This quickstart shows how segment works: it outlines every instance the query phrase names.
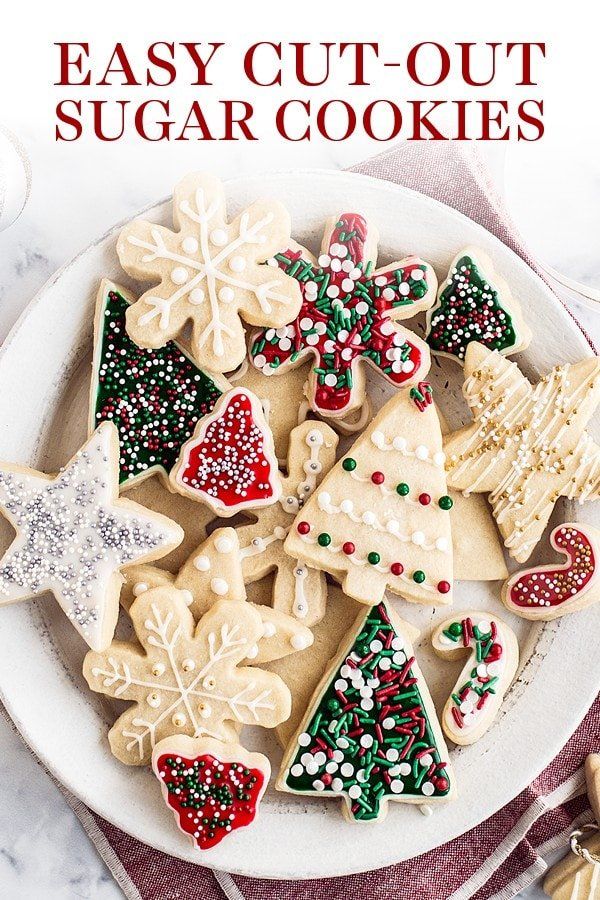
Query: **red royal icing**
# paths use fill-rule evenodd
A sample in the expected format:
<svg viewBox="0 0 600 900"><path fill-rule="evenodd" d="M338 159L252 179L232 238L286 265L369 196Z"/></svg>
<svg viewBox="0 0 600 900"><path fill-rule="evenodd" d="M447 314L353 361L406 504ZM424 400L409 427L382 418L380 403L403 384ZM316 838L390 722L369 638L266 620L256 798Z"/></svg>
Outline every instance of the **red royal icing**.
<svg viewBox="0 0 600 900"><path fill-rule="evenodd" d="M267 503L275 497L274 478L278 473L271 459L272 455L265 452L266 433L254 418L252 400L242 389L231 392L227 397L226 404L217 417L209 416L206 424L185 447L185 462L178 475L179 480L192 490L206 495L209 503L229 509L248 507Z"/></svg>
<svg viewBox="0 0 600 900"><path fill-rule="evenodd" d="M316 358L317 383L311 402L314 410L339 414L354 404L355 392L352 371L361 358L369 362L396 386L414 383L425 367L424 355L411 332L392 322L389 315L397 310L417 305L426 292L432 270L423 260L413 257L402 260L395 269L371 272L365 265L365 247L367 239L367 222L357 213L342 213L331 235L327 253L320 255L317 266L303 259L301 251L288 250L276 257L280 268L300 280L303 297L301 310L295 322L282 329L263 329L255 335L250 353L257 367L273 369L312 353Z"/></svg>
<svg viewBox="0 0 600 900"><path fill-rule="evenodd" d="M248 825L255 819L265 774L259 769L247 767L240 762L224 762L209 754L188 758L172 753L165 753L159 757L156 767L159 778L167 790L166 802L176 813L180 830L191 836L198 849L208 849L216 845L234 830Z"/></svg>
<svg viewBox="0 0 600 900"><path fill-rule="evenodd" d="M511 603L521 608L536 607L556 607L582 593L587 587L594 575L596 565L593 547L585 533L573 525L556 527L551 536L551 542L555 549L564 554L569 562L562 566L533 568L519 573L510 589L509 596Z"/></svg>

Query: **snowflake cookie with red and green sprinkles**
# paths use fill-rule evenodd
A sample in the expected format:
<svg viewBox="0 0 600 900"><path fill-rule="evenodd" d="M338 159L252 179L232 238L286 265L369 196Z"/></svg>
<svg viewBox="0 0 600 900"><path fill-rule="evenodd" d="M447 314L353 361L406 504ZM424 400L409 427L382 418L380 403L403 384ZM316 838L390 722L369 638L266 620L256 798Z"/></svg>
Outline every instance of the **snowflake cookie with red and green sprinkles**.
<svg viewBox="0 0 600 900"><path fill-rule="evenodd" d="M448 753L427 686L414 655L412 644L414 629L397 617L384 602L360 615L312 697L305 715L285 754L277 782L277 789L298 794L343 798L343 813L350 821L367 822L380 820L386 815L388 801L428 804L448 801L455 795L454 778L448 759Z"/></svg>
<svg viewBox="0 0 600 900"><path fill-rule="evenodd" d="M551 546L566 559L565 563L539 566L517 572L504 583L502 591L502 600L510 611L526 619L547 621L587 607L600 600L600 529L584 522L559 524L550 535Z"/></svg>
<svg viewBox="0 0 600 900"><path fill-rule="evenodd" d="M427 341L433 353L452 358L462 364L468 344L475 341L506 356L522 351L530 344L532 334L523 317L520 305L513 296L507 284L495 271L491 262L484 252L476 248L468 247L457 253L450 266L448 276L440 287L436 304L427 312Z"/></svg>
<svg viewBox="0 0 600 900"><path fill-rule="evenodd" d="M173 813L177 825L198 850L209 850L237 829L251 825L256 818L259 805L270 777L270 762L263 754L249 752L236 743L225 743L210 737L193 738L183 735L176 735L162 740L155 746L152 757L153 770L161 785L164 800Z"/></svg>
<svg viewBox="0 0 600 900"><path fill-rule="evenodd" d="M326 417L343 417L363 404L365 397L365 363L369 364L396 387L410 386L423 378L429 370L430 356L426 343L396 322L431 307L435 299L437 280L431 265L414 255L376 270L378 230L357 213L343 213L328 220L318 261L304 248L296 246L278 254L268 262L299 282L302 290L302 307L295 322L279 328L266 328L254 334L250 346L250 355L254 365L266 375L275 375L313 356L317 359L310 376L308 397L312 410Z"/></svg>
<svg viewBox="0 0 600 900"><path fill-rule="evenodd" d="M126 311L135 299L131 293L107 280L102 280L97 299L95 325L95 343L91 389L89 429L91 433L102 421L111 421L118 427L120 446L119 484L122 491L156 472L166 481L183 445L192 434L198 419L210 412L228 383L220 376L210 375L199 369L183 349L171 341L157 349L142 349L131 340L126 331Z"/></svg>
<svg viewBox="0 0 600 900"><path fill-rule="evenodd" d="M433 649L440 657L455 660L467 654L468 658L444 707L441 720L445 735L455 743L461 745L468 745L477 741L491 726L502 704L504 697L514 678L518 667L519 651L517 639L512 629L496 616L476 611L462 611L446 619L435 628L432 635Z"/></svg>

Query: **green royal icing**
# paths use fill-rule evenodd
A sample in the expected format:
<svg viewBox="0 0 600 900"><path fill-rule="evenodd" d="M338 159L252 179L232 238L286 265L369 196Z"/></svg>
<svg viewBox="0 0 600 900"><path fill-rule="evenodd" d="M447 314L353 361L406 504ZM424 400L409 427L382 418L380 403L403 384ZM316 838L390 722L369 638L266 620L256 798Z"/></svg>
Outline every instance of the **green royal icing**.
<svg viewBox="0 0 600 900"><path fill-rule="evenodd" d="M394 628L383 603L369 610L349 652L338 667L297 739L297 747L285 776L285 784L292 792L342 796L347 797L352 818L367 821L379 818L383 798L419 797L425 804L428 798L444 797L450 790L449 775L440 755L430 721L424 710L422 693L414 673L414 657L405 655L411 649Z"/></svg>
<svg viewBox="0 0 600 900"><path fill-rule="evenodd" d="M160 349L141 349L127 336L125 325L125 317L128 304L123 295L109 290L104 301L100 350L95 361L95 427L104 420L112 421L118 428L120 444L120 486L157 468L168 474L176 462L182 445L192 435L197 420L211 411L221 393L210 377L197 367L175 343L170 342Z"/></svg>

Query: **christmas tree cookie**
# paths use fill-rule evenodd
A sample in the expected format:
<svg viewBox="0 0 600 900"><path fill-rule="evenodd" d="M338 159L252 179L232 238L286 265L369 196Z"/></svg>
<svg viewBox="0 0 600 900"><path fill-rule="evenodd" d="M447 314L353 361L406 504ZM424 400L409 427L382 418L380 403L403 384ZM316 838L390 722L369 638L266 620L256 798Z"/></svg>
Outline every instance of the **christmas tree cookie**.
<svg viewBox="0 0 600 900"><path fill-rule="evenodd" d="M378 230L357 213L341 213L326 222L321 254L316 261L306 249L296 246L276 255L269 263L298 281L302 289L302 306L296 321L284 327L268 327L253 335L249 349L253 364L264 373L277 373L313 357L316 361L310 373L308 397L312 409L325 417L345 418L349 412L361 406L365 398L365 362L371 365L396 387L415 384L428 373L430 362L429 350L425 342L396 322L432 306L438 284L433 269L421 259L411 256L376 270Z"/></svg>
<svg viewBox="0 0 600 900"><path fill-rule="evenodd" d="M285 753L277 783L278 790L304 795L343 797L343 814L352 821L367 822L380 820L386 815L388 800L421 804L447 801L454 796L454 778L449 764L447 751L427 686L414 656L409 627L382 603L360 615L313 695L305 716Z"/></svg>
<svg viewBox="0 0 600 900"><path fill-rule="evenodd" d="M421 384L417 389L400 392L386 404L343 459L339 461L298 514L283 547L287 553L311 566L325 570L341 581L345 594L373 606L382 600L387 589L409 601L432 605L451 603L453 559L450 514L452 503L447 491L440 425L429 385Z"/></svg>
<svg viewBox="0 0 600 900"><path fill-rule="evenodd" d="M209 850L237 829L249 826L255 820L259 805L270 777L270 762L263 754L249 752L236 743L224 743L209 737L191 738L185 735L175 735L159 742L153 750L152 767L161 785L164 800L172 811L177 825L198 850Z"/></svg>
<svg viewBox="0 0 600 900"><path fill-rule="evenodd" d="M262 406L257 397L245 388L233 388L221 397L212 413L199 421L193 435L182 447L179 459L170 476L171 484L174 490L205 503L218 515L229 517L245 509L256 509L276 502L282 492L271 432L266 423Z"/></svg>
<svg viewBox="0 0 600 900"><path fill-rule="evenodd" d="M441 622L432 633L432 647L440 657L452 660L458 659L466 653L469 657L444 708L441 720L445 735L457 744L466 745L476 742L489 728L497 715L505 694L514 679L519 661L518 642L512 629L497 617L475 611L464 611Z"/></svg>
<svg viewBox="0 0 600 900"><path fill-rule="evenodd" d="M95 322L95 343L90 403L90 433L103 421L111 421L118 427L120 444L120 465L119 480L121 491L157 472L167 483L169 472L176 462L182 446L191 435L199 418L209 413L222 392L229 386L223 377L210 375L199 369L183 349L171 341L157 349L141 349L128 336L125 325L126 313L134 298L131 293L107 280L103 280L98 293Z"/></svg>
<svg viewBox="0 0 600 900"><path fill-rule="evenodd" d="M427 341L433 352L463 363L467 346L472 342L476 341L506 356L519 352L527 347L531 340L531 332L525 322L518 302L512 295L507 284L494 270L491 261L480 249L468 247L458 253L450 265L448 277L441 285L436 305L429 309L427 315Z"/></svg>
<svg viewBox="0 0 600 900"><path fill-rule="evenodd" d="M567 364L554 369L533 387L515 364L478 343L472 343L466 348L464 393L475 421L447 437L445 443L448 485L469 494L473 492L488 494L495 519L510 555L520 562L525 562L540 539L556 503L561 496L576 500L597 499L600 493L600 450L585 430L600 399L600 358L591 358L574 365Z"/></svg>
<svg viewBox="0 0 600 900"><path fill-rule="evenodd" d="M584 608L600 600L600 529L584 523L566 523L555 528L550 535L550 543L567 561L562 565L553 564L535 567L517 572L506 581L502 590L502 600L509 610L526 619L547 621Z"/></svg>
<svg viewBox="0 0 600 900"><path fill-rule="evenodd" d="M132 276L155 283L127 311L127 332L140 347L156 349L177 338L191 322L190 346L193 359L199 367L216 372L232 371L243 361L246 351L245 336L241 318L252 325L279 328L296 318L301 302L299 285L280 270L262 265L290 241L290 218L284 207L276 201L257 201L229 224L226 220L224 187L217 179L205 174L190 174L175 187L173 202L174 231L153 223L136 220L124 228L119 237L117 251L123 268Z"/></svg>
<svg viewBox="0 0 600 900"><path fill-rule="evenodd" d="M89 652L84 661L84 676L92 690L133 704L122 714L109 732L110 749L118 759L129 765L149 764L155 745L164 738L184 734L195 738L205 735L227 742L236 740L239 725L252 724L272 728L289 716L291 703L289 690L276 675L240 664L257 654L252 650L264 635L263 622L259 612L246 602L222 599L215 603L196 625L188 606L186 594L169 585L142 592L131 606L130 612L137 640L134 644L115 640L104 653Z"/></svg>
<svg viewBox="0 0 600 900"><path fill-rule="evenodd" d="M287 475L281 474L282 493L278 502L256 512L254 523L239 527L236 532L240 542L243 574L246 584L261 580L271 572L275 572L272 587L272 604L274 608L293 615L309 626L320 620L325 612L327 589L324 573L308 566L283 551L283 543L295 517L315 490L322 479L334 464L338 438L334 431L323 422L306 421L291 431Z"/></svg>

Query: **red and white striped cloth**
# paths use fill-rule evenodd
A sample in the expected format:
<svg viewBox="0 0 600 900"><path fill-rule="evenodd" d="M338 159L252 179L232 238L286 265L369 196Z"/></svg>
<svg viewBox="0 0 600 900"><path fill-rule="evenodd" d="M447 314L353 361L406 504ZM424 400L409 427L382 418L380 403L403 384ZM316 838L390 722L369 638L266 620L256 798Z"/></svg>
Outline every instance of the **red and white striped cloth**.
<svg viewBox="0 0 600 900"><path fill-rule="evenodd" d="M592 819L587 802L582 765L588 753L598 751L600 743L600 700L598 698L562 751L526 790L485 822L460 837L420 857L380 870L342 878L299 882L252 879L213 871L161 854L125 834L97 816L64 790L65 796L129 900L163 900L170 897L185 900L253 900L341 900L357 896L379 900L507 900L540 875L546 868L542 856L565 844L571 828ZM353 171L405 185L448 204L482 225L515 251L548 282L549 278L528 252L495 191L477 154L452 145L406 144L356 166Z"/></svg>

